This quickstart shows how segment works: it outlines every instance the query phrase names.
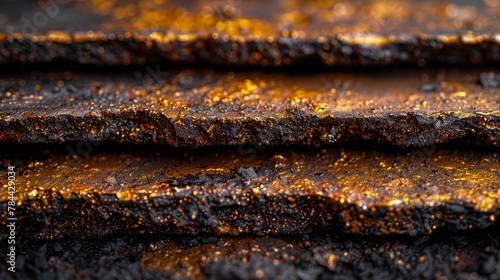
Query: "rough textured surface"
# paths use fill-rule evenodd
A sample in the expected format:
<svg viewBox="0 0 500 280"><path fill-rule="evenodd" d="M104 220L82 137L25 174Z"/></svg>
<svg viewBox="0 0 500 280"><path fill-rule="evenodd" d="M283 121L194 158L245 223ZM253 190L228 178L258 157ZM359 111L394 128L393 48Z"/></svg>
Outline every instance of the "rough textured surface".
<svg viewBox="0 0 500 280"><path fill-rule="evenodd" d="M55 71L14 74L16 69L11 69L0 78L0 141L27 143L40 143L70 141L96 141L107 140L138 143L166 143L176 146L236 145L250 143L257 145L277 145L298 143L313 144L330 143L338 141L367 140L401 146L418 146L465 138L477 144L500 146L500 87L494 87L495 73L489 68L460 70L454 69L391 69L350 72L341 71L321 73L295 71L283 73L246 71L234 72L199 69L175 69L157 66L123 72Z"/></svg>
<svg viewBox="0 0 500 280"><path fill-rule="evenodd" d="M5 263L0 263L0 278L5 279L205 279L383 279L448 279L483 280L498 279L500 275L500 232L498 228L489 230L462 232L443 232L429 236L401 238L395 240L394 236L367 239L359 236L316 233L300 237L273 237L243 238L205 236L164 236L160 237L124 235L107 239L93 240L73 238L34 243L22 243L17 274L6 274Z"/></svg>
<svg viewBox="0 0 500 280"><path fill-rule="evenodd" d="M471 1L321 0L230 1L129 0L49 1L0 1L0 104L0 178L6 178L7 166L16 165L16 275L7 273L5 262L0 262L0 279L272 279L352 278L393 279L500 279L500 73L487 66L500 62L500 2L496 0ZM404 69L365 67L402 64L422 67L428 65L483 65L474 69ZM0 192L0 227L6 228L8 191ZM113 142L171 144L153 146L108 144L100 141ZM169 146L198 146L222 145L217 147L190 149ZM206 70L201 65L232 67ZM2 231L0 243L6 244L7 234ZM281 74L268 70L283 66ZM376 142L392 145L366 147ZM358 67L356 72L347 72L348 67ZM0 259L5 260L5 250L0 250ZM56 142L60 145L31 145ZM396 148L425 145L418 148Z"/></svg>
<svg viewBox="0 0 500 280"><path fill-rule="evenodd" d="M475 65L500 61L500 11L498 1L409 1L383 0L361 1L263 1L218 0L212 1L82 1L75 2L58 0L36 5L33 1L4 2L0 4L0 31L0 63L42 63L68 61L84 64L107 65L122 65L164 62L203 62L222 65L256 65L266 67L276 67L306 62L334 66L380 65L408 63L421 66L430 63Z"/></svg>
<svg viewBox="0 0 500 280"><path fill-rule="evenodd" d="M434 147L411 150L387 151L332 147L317 149L267 149L247 147L240 149L218 148L193 150L152 147L148 150L140 150L136 147L83 146L79 142L76 151L93 149L89 156L68 155L67 151L76 150L71 146L37 153L21 145L22 150L11 149L13 154L3 156L3 164L17 166L17 216L29 224L24 231L29 238L51 239L63 236L105 236L117 233L165 233L188 234L206 233L238 235L245 234L267 235L286 234L305 234L316 228L325 228L332 232L343 232L370 234L404 233L409 234L429 233L438 228L464 229L477 227L482 228L495 224L500 215L500 161L498 152ZM7 191L0 195L0 221L4 222L7 208Z"/></svg>

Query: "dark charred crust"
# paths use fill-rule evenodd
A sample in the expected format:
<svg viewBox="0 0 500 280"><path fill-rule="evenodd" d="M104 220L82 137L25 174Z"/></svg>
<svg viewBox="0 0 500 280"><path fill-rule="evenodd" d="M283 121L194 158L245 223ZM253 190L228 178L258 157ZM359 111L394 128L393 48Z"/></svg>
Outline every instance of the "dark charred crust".
<svg viewBox="0 0 500 280"><path fill-rule="evenodd" d="M126 1L115 1L104 10L98 1L59 5L55 6L65 17L50 17L29 1L18 1L14 4L8 3L10 10L32 11L31 17L6 17L4 27L0 29L0 64L21 64L67 62L105 66L156 63L196 63L201 62L215 65L277 67L300 64L310 62L317 65L336 66L376 66L396 64L411 64L421 66L434 63L457 65L481 65L500 62L500 39L498 32L500 17L495 6L483 1L460 2L452 1L372 1L317 2L313 1L237 1L231 4L226 1L191 1L187 2L157 1L153 8ZM214 6L230 7L231 16L215 11ZM45 25L36 24L44 15L48 19Z"/></svg>
<svg viewBox="0 0 500 280"><path fill-rule="evenodd" d="M368 140L405 147L427 145L459 139L469 139L479 145L500 146L499 105L500 88L477 86L477 77L483 77L481 70L434 69L419 70L403 69L386 69L381 72L331 72L308 75L304 73L248 72L230 72L201 69L179 69L157 68L163 78L155 81L137 78L133 71L112 73L53 72L47 73L35 72L24 75L6 75L0 81L0 140L21 143L44 143L70 141L104 141L169 144L179 146L242 145L327 144L339 141ZM438 90L433 92L420 91L422 79L439 80Z"/></svg>
<svg viewBox="0 0 500 280"><path fill-rule="evenodd" d="M97 279L133 275L134 279L270 279L285 275L291 279L326 278L365 279L395 279L412 277L425 279L443 277L451 279L497 279L499 274L498 267L500 260L500 233L497 227L489 230L474 230L466 232L444 232L428 236L400 237L396 240L394 236L365 238L358 236L317 232L301 236L263 237L218 237L210 235L180 236L123 235L102 239L88 239L68 238L49 241L21 244L18 270L15 275L6 273L5 265L1 263L0 278L5 279L18 279L22 277L33 279L51 279L55 278L74 279L88 278Z"/></svg>
<svg viewBox="0 0 500 280"><path fill-rule="evenodd" d="M438 228L457 229L484 228L494 224L500 213L500 181L498 152L458 150L435 147L387 152L334 147L308 150L262 150L256 155L246 150L238 152L234 149L191 150L155 149L158 151L95 151L87 157L45 154L41 159L26 159L26 165L17 167L23 175L19 179L19 218L25 221L30 238L52 239L67 236L106 236L125 232L137 234L158 234L162 233L191 234L205 233L238 235L245 234L265 235L304 234L316 229L325 229L331 232L344 232L377 235L393 233L416 234L429 233ZM7 196L2 197L2 209L7 207Z"/></svg>
<svg viewBox="0 0 500 280"><path fill-rule="evenodd" d="M157 0L153 1L107 0L77 1L59 0L0 1L0 177L5 190L0 193L0 227L7 230L0 233L0 279L440 279L500 280L500 71L500 1L318 0Z"/></svg>

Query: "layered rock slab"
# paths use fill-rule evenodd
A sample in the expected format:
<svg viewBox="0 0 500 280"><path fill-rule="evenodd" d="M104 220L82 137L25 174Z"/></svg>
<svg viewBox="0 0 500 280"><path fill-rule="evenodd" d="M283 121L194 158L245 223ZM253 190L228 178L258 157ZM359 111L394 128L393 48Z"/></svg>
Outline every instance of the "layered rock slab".
<svg viewBox="0 0 500 280"><path fill-rule="evenodd" d="M312 233L306 236L268 237L219 237L207 235L195 236L137 236L124 235L100 239L89 239L69 238L33 243L25 242L20 245L20 255L16 274L8 273L4 263L0 263L0 278L7 279L27 278L32 279L57 278L74 279L86 278L97 279L133 275L134 279L159 279L164 278L187 279L246 279L287 277L291 279L327 278L371 278L375 279L400 278L430 278L445 277L453 279L494 279L499 276L498 263L500 259L500 235L498 228L487 230L475 230L468 232L444 232L440 234L396 239L392 236L368 238L354 235ZM5 256L5 252L0 252L0 257Z"/></svg>
<svg viewBox="0 0 500 280"><path fill-rule="evenodd" d="M238 235L244 234L267 235L294 234L303 235L315 229L326 229L330 231L381 235L390 233L413 234L429 233L438 228L458 229L483 228L496 224L500 213L500 169L498 152L463 149L451 149L439 146L424 150L377 151L368 149L338 147L259 150L249 147L241 150L228 148L196 149L169 149L156 147L141 151L136 146L114 150L110 147L100 146L88 156L67 155L65 150L46 150L35 158L22 158L22 151L2 157L5 165L17 165L16 213L28 228L23 232L31 238L51 239L66 236L105 236L124 232L140 234L151 233L193 234L204 233ZM8 196L6 192L0 196L2 221L6 221Z"/></svg>
<svg viewBox="0 0 500 280"><path fill-rule="evenodd" d="M496 1L402 1L382 0L360 1L180 1L130 2L121 1L96 1L76 3L69 1L56 1L36 5L31 1L20 1L3 4L0 9L11 11L2 15L3 22L0 28L0 64L25 64L69 62L80 64L110 66L164 62L187 63L201 62L216 65L277 67L307 63L329 66L358 66L404 64L423 65L431 63L462 65L481 65L500 61L499 51L500 45L500 16Z"/></svg>
<svg viewBox="0 0 500 280"><path fill-rule="evenodd" d="M365 140L405 147L427 145L461 139L480 145L500 146L500 88L492 86L496 78L494 69L390 69L352 72L342 71L317 73L300 71L282 72L233 71L185 68L179 69L157 65L121 71L94 70L78 71L36 71L25 74L7 73L0 78L0 141L20 143L45 143L69 141L103 141L169 144L173 146L253 145L320 144L360 140Z"/></svg>

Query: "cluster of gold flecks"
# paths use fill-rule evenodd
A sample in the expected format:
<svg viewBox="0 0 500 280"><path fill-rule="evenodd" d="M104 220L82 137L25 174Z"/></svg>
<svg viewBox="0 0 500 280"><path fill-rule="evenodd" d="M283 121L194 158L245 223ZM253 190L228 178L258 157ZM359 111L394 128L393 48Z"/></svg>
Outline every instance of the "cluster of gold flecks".
<svg viewBox="0 0 500 280"><path fill-rule="evenodd" d="M225 11L231 8L230 4L224 5L219 5L220 11L215 11L216 7L205 5L201 7L201 11L190 11L181 7L177 7L165 0L157 0L153 1L143 0L126 4L121 1L104 1L92 0L92 7L96 13L112 15L112 19L105 24L104 28L115 28L117 23L120 27L125 27L132 30L145 29L162 29L166 28L181 32L198 31L205 31L214 29L227 35L239 35L241 34L259 36L263 36L268 33L272 29L270 24L263 21L256 20L252 20L245 18L235 18L230 14L226 15ZM217 36L216 32L213 36Z"/></svg>
<svg viewBox="0 0 500 280"><path fill-rule="evenodd" d="M398 242L385 242L375 243L370 246L362 245L355 249L347 249L342 246L343 242L340 237L339 240L323 238L322 242L312 241L282 239L274 237L251 238L247 237L220 237L216 243L200 244L186 248L180 248L176 242L171 240L153 243L148 246L148 250L142 255L141 262L142 267L148 270L160 271L175 278L205 278L205 269L212 264L231 260L241 267L250 267L257 266L256 269L245 271L245 275L253 279L263 279L274 278L276 271L268 269L258 268L260 263L271 264L277 267L296 264L301 255L312 252L315 261L326 269L342 274L346 263L358 263L362 258L376 259L372 256L383 256L399 269L403 271L417 268L421 271L424 278L442 278L440 271L435 269L435 261L443 259L442 250L437 252L429 251L423 244L421 252L410 258L404 258L407 248ZM490 247L485 248L474 246L463 246L457 251L453 251L454 255L451 255L454 267L470 267L470 262L477 259L468 257L480 254L483 251L490 253ZM429 267L425 272L420 268ZM448 265L448 261L443 261L444 265Z"/></svg>
<svg viewBox="0 0 500 280"><path fill-rule="evenodd" d="M161 0L149 1L93 0L86 5L90 18L96 14L103 15L105 19L99 23L99 31L84 29L74 33L58 30L53 30L47 33L28 36L32 42L63 43L132 39L150 48L157 45L163 47L173 41L190 43L207 39L234 43L230 50L219 50L227 55L229 60L238 60L237 53L231 50L245 49L246 43L253 41L264 42L270 46L252 53L247 62L251 65L288 65L293 61L288 57L281 57L276 45L294 44L298 40L313 40L325 48L320 57L326 65L336 65L338 57L330 52L330 40L337 40L349 45L368 47L379 47L397 41L403 41L410 36L432 41L436 40L441 44L480 44L484 42L500 42L498 27L500 20L500 9L496 0L485 0L479 5L460 5L452 2L383 0L362 1L353 3L349 1L254 1L226 0L200 1L189 2ZM25 40L26 36L19 33L12 34L0 34L0 40ZM189 46L179 50L185 56L185 61L192 62L195 58ZM122 65L132 64L131 54L124 50L122 54ZM24 63L33 60L34 53L29 56L19 55L19 62ZM269 51L275 59L271 61L263 56L264 51ZM91 57L81 56L78 61L85 63L89 61ZM137 62L141 64L146 63L145 57L138 57ZM179 54L174 53L170 59L177 62ZM422 58L417 65L424 66L427 62ZM308 49L302 49L297 53L307 53ZM181 4L190 6L185 8Z"/></svg>
<svg viewBox="0 0 500 280"><path fill-rule="evenodd" d="M169 73L170 81L162 81L147 88L141 80L133 81L125 80L108 82L107 78L92 76L92 80L83 86L95 92L95 100L85 104L85 109L89 109L97 117L110 108L107 104L98 104L99 97L109 97L124 96L134 104L130 105L120 104L119 99L112 105L116 111L138 110L144 107L164 113L173 118L178 115L178 109L203 104L210 106L220 104L237 106L241 108L251 108L257 111L268 108L274 108L277 113L284 107L313 109L315 113L322 117L342 112L351 114L355 112L374 116L379 113L394 112L419 111L431 116L445 112L452 113L463 118L478 115L484 117L487 123L487 116L498 116L500 112L497 107L499 90L479 88L473 79L481 72L476 70L441 72L437 74L442 81L438 83L439 91L433 92L419 92L419 86L423 83L430 82L436 78L428 75L426 70L400 71L383 70L386 74L375 77L347 72L324 73L306 76L288 76L282 73L247 72L243 73L206 71L187 69L180 71L161 68L162 72ZM52 72L45 76L36 77L38 80L51 79L53 83L44 84L32 79L0 79L0 86L21 89L15 91L9 90L5 92L5 98L0 101L0 105L13 105L18 104L33 105L53 96L54 87L62 90L66 84L80 84L82 77L80 73L74 77L72 72ZM179 84L180 79L191 82L202 80L209 81L187 88ZM62 112L69 113L71 108L61 108Z"/></svg>
<svg viewBox="0 0 500 280"><path fill-rule="evenodd" d="M500 17L500 15L493 12L499 5L495 0L483 0L484 8L479 11L475 5L458 5L452 2L438 3L431 1L415 1L383 0L354 2L350 1L318 0L312 1L297 0L272 2L228 0L198 1L191 2L191 7L178 7L179 1L159 0L122 1L118 0L91 0L91 9L95 13L111 16L104 28L155 29L171 29L181 31L215 31L214 36L218 36L217 32L221 32L225 35L235 35L272 36L279 34L291 36L318 35L312 33L378 33L401 29L401 24L406 24L405 28L409 31L438 30L446 31L466 28L481 30L489 28L488 17ZM271 10L275 13L266 16L264 10Z"/></svg>
<svg viewBox="0 0 500 280"><path fill-rule="evenodd" d="M85 197L97 207L105 199L101 194L114 195L120 202L133 202L143 204L151 210L154 204L150 200L165 197L178 197L180 204L206 200L208 196L218 200L222 206L228 203L247 205L253 199L283 198L288 200L290 210L295 208L298 199L310 201L315 199L324 204L315 208L296 212L298 219L305 221L323 211L340 216L346 229L355 232L377 229L378 234L401 233L416 226L410 217L414 208L431 208L455 203L463 207L469 207L483 214L486 221L493 222L498 218L493 213L500 208L500 161L497 153L459 156L450 151L442 150L430 151L428 156L418 150L401 157L396 157L381 153L330 148L318 150L316 155L292 152L276 153L264 157L260 155L254 160L249 162L241 155L216 153L198 158L193 161L187 161L176 155L169 157L162 153L136 154L118 154L114 153L93 155L83 159L77 156L68 158L54 157L42 162L31 162L20 179L18 191L18 205L33 198L41 208L51 207L49 202L56 193L66 200ZM237 182L214 182L205 186L193 185L180 187L167 179L181 180L190 174L230 176L241 167L251 167L266 174L248 180L245 188L233 188ZM450 214L436 212L426 223L428 233L436 228L435 220L446 218L458 220L465 219L460 213ZM220 234L238 234L250 231L244 228L230 228L225 220L215 221ZM235 210L230 220L244 219L244 214ZM157 217L159 223L175 223L171 217ZM388 214L377 217L377 209L386 209ZM185 213L193 222L198 218L196 213ZM6 192L0 195L0 202L8 200ZM284 227L291 222L285 216L281 223ZM270 227L268 234L279 233L277 228ZM270 217L258 215L256 219L266 219ZM277 209L282 209L273 202L269 202ZM324 207L338 208L328 210Z"/></svg>
<svg viewBox="0 0 500 280"><path fill-rule="evenodd" d="M42 122L30 131L47 135L44 117L67 115L88 117L93 120L103 121L108 115L118 115L124 113L140 114L144 112L153 117L145 119L132 128L118 127L114 139L135 142L145 141L141 133L148 131L161 136L163 132L183 132L194 129L203 133L188 133L185 138L199 145L205 145L218 133L226 133L215 125L219 121L223 121L237 128L241 122L254 122L259 125L285 120L294 120L290 113L299 110L304 115L320 120L330 117L337 120L353 120L371 118L387 118L387 114L397 114L401 117L406 116L409 120L406 128L394 128L379 132L390 141L397 141L413 134L424 135L429 132L436 132L449 122L466 123L470 120L476 120L484 131L492 135L499 128L495 120L500 114L498 96L500 89L487 89L477 84L477 75L486 70L476 69L443 71L433 74L431 70L424 69L397 71L386 69L375 77L359 73L355 75L351 72L330 72L313 75L290 75L274 72L217 72L212 70L198 69L169 70L161 68L170 78L150 86L137 78L106 75L85 75L69 72L53 72L37 75L28 79L24 77L0 79L0 87L9 89L0 103L1 108L23 105L30 110L24 110L24 117L40 118ZM64 97L67 106L49 106L41 113L34 109L61 98L53 95L54 87L62 91L67 85L76 85L80 88L90 90L89 99L80 100L80 91ZM317 135L307 134L313 129L302 127L294 131L294 142L315 140ZM428 144L463 137L463 130L454 129L440 135L440 139L428 139ZM347 130L339 129L333 136L327 131L321 131L321 143L328 143L346 136ZM436 84L439 89L435 92L422 92L418 90L422 83L432 82L437 79L442 81ZM225 134L236 144L245 143L251 133L243 133L237 136ZM18 117L14 114L4 110L0 120L8 123ZM165 118L174 124L173 130L162 126L158 121ZM96 138L103 135L103 129L97 127L90 131ZM86 131L89 122L81 121L75 129ZM377 138L356 130L356 135L373 140ZM410 122L415 117L424 119L423 123ZM500 146L498 141L492 136L492 145ZM278 127L273 127L273 133L280 133ZM331 141L325 141L329 137L336 137ZM281 141L288 139L284 135ZM39 81L54 81L49 83ZM68 134L63 131L60 135Z"/></svg>

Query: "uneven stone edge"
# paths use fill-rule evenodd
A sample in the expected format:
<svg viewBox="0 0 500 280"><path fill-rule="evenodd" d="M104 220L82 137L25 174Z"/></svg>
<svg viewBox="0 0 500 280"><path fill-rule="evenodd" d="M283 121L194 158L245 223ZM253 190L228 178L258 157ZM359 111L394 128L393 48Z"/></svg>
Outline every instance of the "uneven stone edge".
<svg viewBox="0 0 500 280"><path fill-rule="evenodd" d="M341 195L329 195L267 194L257 189L253 188L237 194L225 193L191 193L181 192L170 195L155 196L141 190L133 191L123 191L113 194L100 194L95 192L77 193L61 192L56 190L36 191L29 194L21 194L22 199L16 209L20 224L24 225L23 233L29 239L51 239L70 236L91 237L103 237L121 233L146 234L197 234L206 233L220 235L302 235L317 229L325 229L331 233L345 232L371 235L400 234L428 234L437 229L448 229L459 230L492 226L500 219L500 207L483 210L479 210L459 199L428 205L417 205L407 206L404 202L367 205L360 205ZM7 201L0 203L0 224L4 226L6 219Z"/></svg>
<svg viewBox="0 0 500 280"><path fill-rule="evenodd" d="M500 34L462 35L400 34L396 35L354 35L340 34L308 38L277 37L225 36L221 34L214 39L212 34L199 33L187 34L170 34L167 30L151 32L146 31L109 33L103 32L54 32L32 35L16 33L0 33L0 64L14 64L47 63L66 61L82 64L108 66L170 62L180 62L185 63L202 62L216 65L278 67L286 65L300 64L305 62L330 66L378 66L396 64L407 64L420 65L430 63L457 65L472 65L489 64L500 61Z"/></svg>
<svg viewBox="0 0 500 280"><path fill-rule="evenodd" d="M500 146L500 118L499 111L483 112L460 112L450 111L430 113L418 112L405 112L367 115L363 114L327 112L321 116L307 109L287 110L286 115L279 117L272 112L245 113L240 116L222 114L208 115L203 112L165 113L147 109L145 110L129 110L121 112L103 112L100 116L90 113L81 117L68 114L24 117L20 114L0 113L0 141L19 143L60 143L66 141L101 141L106 140L127 143L157 143L193 147L217 145L239 145L244 144L267 145L278 145L299 143L316 145L341 141L367 140L404 147L428 145L446 142L457 139L467 139L471 142L479 145Z"/></svg>

